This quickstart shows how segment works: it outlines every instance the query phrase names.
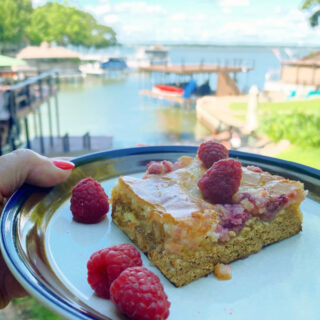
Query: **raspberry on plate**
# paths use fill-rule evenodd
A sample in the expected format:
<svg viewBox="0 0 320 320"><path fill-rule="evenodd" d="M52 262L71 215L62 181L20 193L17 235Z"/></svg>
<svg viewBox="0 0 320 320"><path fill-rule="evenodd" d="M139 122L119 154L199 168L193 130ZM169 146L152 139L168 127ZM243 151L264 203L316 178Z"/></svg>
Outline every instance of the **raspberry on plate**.
<svg viewBox="0 0 320 320"><path fill-rule="evenodd" d="M208 169L198 182L198 186L202 193L204 198L214 204L223 204L232 203L232 196L238 191L240 184L242 176L242 169L241 164L239 161L232 159L224 159L214 163L210 169Z"/></svg>
<svg viewBox="0 0 320 320"><path fill-rule="evenodd" d="M108 248L102 249L92 254L87 264L88 276L88 282L97 295L100 297L109 299L110 295L109 292L110 286L115 279L119 276L122 271L129 267L137 266L141 266L142 262L140 254L137 249L133 246L129 244L122 244L120 245L116 245Z"/></svg>
<svg viewBox="0 0 320 320"><path fill-rule="evenodd" d="M198 156L199 158L207 169L211 167L214 163L220 160L224 159L228 157L228 151L224 145L220 143L211 140L201 144L198 149Z"/></svg>
<svg viewBox="0 0 320 320"><path fill-rule="evenodd" d="M143 267L132 267L125 270L121 274L112 284L110 290L110 296L112 301L120 311L127 315L130 319L137 320L165 320L169 315L169 311L170 303L164 290L159 278L151 271Z"/></svg>
<svg viewBox="0 0 320 320"><path fill-rule="evenodd" d="M71 211L73 215L75 221L88 224L100 222L109 210L109 201L108 197L100 183L92 178L85 178L78 183L72 190L71 205Z"/></svg>

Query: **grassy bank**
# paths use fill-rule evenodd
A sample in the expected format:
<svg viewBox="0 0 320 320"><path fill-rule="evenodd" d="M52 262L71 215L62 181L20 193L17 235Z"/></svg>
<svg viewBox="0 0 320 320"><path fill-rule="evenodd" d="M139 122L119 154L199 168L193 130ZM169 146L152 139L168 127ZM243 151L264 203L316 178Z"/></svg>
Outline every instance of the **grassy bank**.
<svg viewBox="0 0 320 320"><path fill-rule="evenodd" d="M43 306L35 299L31 297L24 297L26 298L15 299L13 302L14 312L17 314L12 318L14 318L22 320L39 320L37 319L46 320L61 320L63 319L56 315L54 313L47 309Z"/></svg>
<svg viewBox="0 0 320 320"><path fill-rule="evenodd" d="M267 102L259 103L259 108L258 106L259 114L261 110L261 112L268 111L285 113L288 112L308 112L313 113L320 114L320 99L314 99L310 100L306 100L279 102ZM247 108L247 103L231 103L229 107L234 111L241 111L246 112Z"/></svg>
<svg viewBox="0 0 320 320"><path fill-rule="evenodd" d="M293 114L311 114L316 116L320 115L320 99L315 99L311 100L293 101L270 103L271 102L260 103L258 109L258 115L261 126L265 125L266 119L270 114L279 115L279 119L275 116L272 123L273 128L268 132L273 134L271 134L270 138L275 137L279 134L278 138L290 139L292 146L277 155L279 158L300 163L306 165L319 169L320 169L320 146L316 143L313 144L304 142L309 142L320 134L320 128L313 126L309 132L311 122L301 120L299 125L298 122L290 121L286 114L290 115L291 119ZM234 111L244 120L247 108L246 103L232 103L229 108ZM289 124L295 124L288 127L288 130L284 127ZM297 145L298 140L301 145ZM275 124L280 121L280 124Z"/></svg>
<svg viewBox="0 0 320 320"><path fill-rule="evenodd" d="M307 148L296 146L292 146L277 155L278 158L295 162L299 163L319 169L320 169L320 148Z"/></svg>

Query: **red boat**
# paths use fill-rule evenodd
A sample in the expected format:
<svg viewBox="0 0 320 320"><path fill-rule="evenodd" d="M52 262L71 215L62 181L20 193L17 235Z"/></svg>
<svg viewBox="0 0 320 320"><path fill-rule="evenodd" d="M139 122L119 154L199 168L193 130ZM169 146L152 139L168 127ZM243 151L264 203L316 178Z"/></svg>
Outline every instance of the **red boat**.
<svg viewBox="0 0 320 320"><path fill-rule="evenodd" d="M155 85L154 88L155 89L164 93L168 93L172 94L181 95L183 94L184 89L173 86L162 84L158 84L160 85Z"/></svg>

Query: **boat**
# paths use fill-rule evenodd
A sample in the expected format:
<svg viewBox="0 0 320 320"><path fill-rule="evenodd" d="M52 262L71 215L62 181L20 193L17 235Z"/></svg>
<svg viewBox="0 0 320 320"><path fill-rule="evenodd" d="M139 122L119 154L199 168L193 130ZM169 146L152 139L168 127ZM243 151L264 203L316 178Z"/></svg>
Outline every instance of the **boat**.
<svg viewBox="0 0 320 320"><path fill-rule="evenodd" d="M118 57L114 57L104 58L97 56L96 57L90 56L86 56L88 57L83 57L82 59L85 63L81 64L79 68L79 69L84 76L91 75L98 76L102 76L107 75L112 71L122 71L126 69L127 69L127 64L124 58Z"/></svg>
<svg viewBox="0 0 320 320"><path fill-rule="evenodd" d="M192 79L188 82L161 84L154 85L152 91L155 93L159 93L176 96L181 96L186 99L191 97L191 95L196 96L201 96L208 95L216 93L210 89L209 81L204 82L202 85L197 86L196 80Z"/></svg>
<svg viewBox="0 0 320 320"><path fill-rule="evenodd" d="M185 89L181 88L175 86L163 84L158 84L153 87L153 91L156 92L160 92L170 94L178 95L182 95L184 90Z"/></svg>
<svg viewBox="0 0 320 320"><path fill-rule="evenodd" d="M130 59L126 60L129 68L137 69L141 67L144 67L152 65L165 65L169 63L169 49L159 44L158 44L147 47L139 47L136 51L135 55Z"/></svg>

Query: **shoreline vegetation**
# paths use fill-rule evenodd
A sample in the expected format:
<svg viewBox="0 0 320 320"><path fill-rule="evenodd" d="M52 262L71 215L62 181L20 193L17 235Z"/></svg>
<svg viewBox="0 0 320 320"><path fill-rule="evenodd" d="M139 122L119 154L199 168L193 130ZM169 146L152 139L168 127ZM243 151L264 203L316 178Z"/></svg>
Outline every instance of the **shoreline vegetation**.
<svg viewBox="0 0 320 320"><path fill-rule="evenodd" d="M285 43L264 44L254 43L256 44L234 43L230 44L226 43L184 43L183 42L179 43L171 43L163 42L162 45L166 47L201 47L208 48L212 47L223 48L230 48L234 47L239 48L271 48L269 49L278 48L295 48L299 49L303 48L308 49L318 49L320 45L313 44L315 45L302 45L304 44L298 45L293 43L289 43L283 44ZM140 43L120 43L117 45L124 46L147 46L154 45L154 42L142 42Z"/></svg>
<svg viewBox="0 0 320 320"><path fill-rule="evenodd" d="M110 27L99 23L92 14L81 10L66 3L62 4L56 1L46 3L40 6L34 8L31 0L7 0L0 2L0 52L15 52L27 45L40 45L42 42L55 43L60 46L66 46L70 45L89 48L105 48L117 44L116 32Z"/></svg>
<svg viewBox="0 0 320 320"><path fill-rule="evenodd" d="M313 99L309 100L295 100L283 102L267 102L259 104L258 109L259 131L263 134L267 135L271 140L277 142L281 140L289 140L291 144L290 147L280 152L276 157L282 159L296 162L319 169L320 169L320 141L318 138L318 134L320 119L319 99ZM240 116L244 119L247 108L246 103L233 103L229 106L232 111L241 112Z"/></svg>

